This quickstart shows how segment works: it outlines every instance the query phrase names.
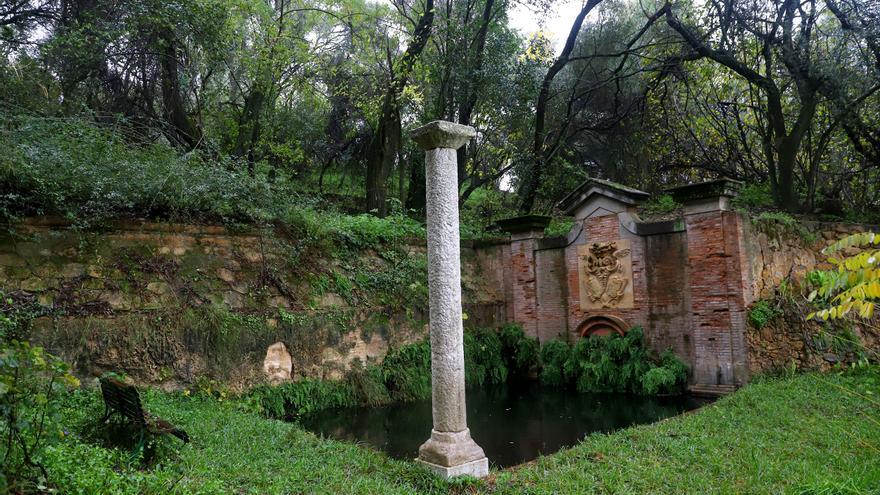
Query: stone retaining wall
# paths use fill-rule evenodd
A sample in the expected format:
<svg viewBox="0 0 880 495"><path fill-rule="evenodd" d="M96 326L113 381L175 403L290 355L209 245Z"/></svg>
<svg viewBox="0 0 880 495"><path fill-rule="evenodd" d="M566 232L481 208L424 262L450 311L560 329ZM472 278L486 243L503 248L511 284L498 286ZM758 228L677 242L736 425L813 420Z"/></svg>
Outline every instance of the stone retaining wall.
<svg viewBox="0 0 880 495"><path fill-rule="evenodd" d="M78 231L59 219L33 218L15 226L14 232L0 236L0 289L4 294L37 304L46 315L37 319L32 330L32 339L68 360L81 375L108 370L127 372L137 381L177 388L198 379L215 380L237 387L269 380L297 379L301 377L338 378L355 363L382 359L389 348L422 339L426 334L426 301L416 300L397 309L341 293L333 284L334 273L353 281L354 270L377 276L395 268L378 253L365 251L349 259L331 259L322 253L301 255L298 240L285 238L270 230L232 231L221 226L175 224L138 221L114 222L99 230ZM463 282L469 323L477 325L495 325L506 321L504 295L494 292L499 285L482 276L480 267L494 258L463 247ZM410 259L424 259L425 247L417 243L404 247Z"/></svg>

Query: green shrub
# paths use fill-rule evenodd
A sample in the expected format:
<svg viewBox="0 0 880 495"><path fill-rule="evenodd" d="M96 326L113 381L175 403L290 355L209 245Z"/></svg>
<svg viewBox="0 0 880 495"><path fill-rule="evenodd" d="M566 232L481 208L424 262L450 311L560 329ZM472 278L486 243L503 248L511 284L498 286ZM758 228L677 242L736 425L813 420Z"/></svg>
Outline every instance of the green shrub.
<svg viewBox="0 0 880 495"><path fill-rule="evenodd" d="M381 366L385 384L389 391L391 397L396 401L410 401L431 397L431 362L430 343L426 341L416 344L405 345L390 351L386 356Z"/></svg>
<svg viewBox="0 0 880 495"><path fill-rule="evenodd" d="M378 406L390 403L392 399L385 384L382 368L375 366L365 366L359 361L353 365L351 370L346 375L346 381L351 389L352 396L358 405L367 406Z"/></svg>
<svg viewBox="0 0 880 495"><path fill-rule="evenodd" d="M505 364L511 374L520 377L528 375L539 368L540 364L540 346L537 339L526 336L521 328L517 325L507 325L500 330L499 335L502 344L501 353L505 360Z"/></svg>
<svg viewBox="0 0 880 495"><path fill-rule="evenodd" d="M482 187L475 190L467 199L460 212L460 234L462 239L477 239L495 236L499 234L496 229L495 222L500 219L513 217L517 215L515 194L499 190L493 187Z"/></svg>
<svg viewBox="0 0 880 495"><path fill-rule="evenodd" d="M683 392L687 381L687 367L673 352L667 350L660 354L660 365L652 367L639 378L642 389L642 393L649 395L655 395L659 393L668 394L679 393Z"/></svg>
<svg viewBox="0 0 880 495"><path fill-rule="evenodd" d="M783 212L763 212L752 219L752 222L759 230L771 235L787 234L796 236L805 243L810 245L815 243L818 239L817 235L808 229L798 220L787 213Z"/></svg>
<svg viewBox="0 0 880 495"><path fill-rule="evenodd" d="M654 196L640 208L648 215L663 215L671 213L675 211L683 205L675 201L671 195L667 194L664 194L659 196Z"/></svg>
<svg viewBox="0 0 880 495"><path fill-rule="evenodd" d="M480 386L486 384L498 384L503 383L507 380L508 370L502 351L502 343L497 332L491 329L476 329L464 333L465 382L470 386Z"/></svg>
<svg viewBox="0 0 880 495"><path fill-rule="evenodd" d="M627 392L643 394L670 393L680 392L687 380L687 367L670 351L666 351L657 358L651 358L643 342L643 332L640 327L635 327L622 336L615 334L604 337L595 336L579 340L573 347L559 341L546 343L541 352L542 368L540 375L541 383L550 386L573 386L580 392Z"/></svg>
<svg viewBox="0 0 880 495"><path fill-rule="evenodd" d="M20 493L35 482L42 484L48 483L48 475L42 460L43 451L63 434L59 423L61 408L59 398L67 389L78 386L78 380L70 374L68 365L39 346L33 346L26 340L33 318L44 312L31 296L20 293L6 295L0 291L0 374L0 459L4 459L0 467L0 493Z"/></svg>
<svg viewBox="0 0 880 495"><path fill-rule="evenodd" d="M760 300L754 303L748 314L750 323L758 330L762 329L770 322L783 314L779 309L772 307L768 301L764 300Z"/></svg>
<svg viewBox="0 0 880 495"><path fill-rule="evenodd" d="M275 386L264 385L255 388L249 394L260 410L269 417L290 419L309 414L323 409L356 406L357 402L353 388L348 382L343 380L335 381L306 378L299 381Z"/></svg>
<svg viewBox="0 0 880 495"><path fill-rule="evenodd" d="M245 407L275 418L294 418L329 408L360 406L376 406L395 401L404 402L431 398L431 356L429 340L391 349L380 365L355 364L343 380L331 381L308 379L276 386L263 385L254 389L240 401ZM508 354L499 332L491 329L477 329L464 332L465 377L468 387L504 383L508 378L508 365L521 367L515 369L530 370L537 363L537 341L525 336L518 327L512 326L504 329L503 336L512 354ZM217 398L217 393L206 394Z"/></svg>
<svg viewBox="0 0 880 495"><path fill-rule="evenodd" d="M246 167L226 159L193 152L183 155L167 144L133 144L117 129L101 127L83 118L55 119L0 113L0 141L5 151L0 158L0 213L7 218L31 214L57 214L84 225L97 224L103 219L122 216L140 216L188 219L208 218L229 221L261 221L276 217L293 195L288 183L282 179L270 182L266 173L249 174Z"/></svg>
<svg viewBox="0 0 880 495"><path fill-rule="evenodd" d="M49 474L42 462L42 452L46 447L60 438L63 433L61 427L61 406L59 398L67 389L79 386L78 380L70 374L68 366L62 361L39 347L17 340L0 340L0 439L0 456L3 460L0 481L0 492L19 493L35 482L42 485L48 483Z"/></svg>
<svg viewBox="0 0 880 495"><path fill-rule="evenodd" d="M642 344L642 330L636 326L624 336L613 334L607 337L592 337L580 340L575 346L570 360L566 365L566 374L573 379L578 392L640 392L639 377L650 368L647 358L647 353Z"/></svg>
<svg viewBox="0 0 880 495"><path fill-rule="evenodd" d="M544 233L546 237L555 237L567 235L575 223L572 218L564 217L563 218L553 217L546 228Z"/></svg>
<svg viewBox="0 0 880 495"><path fill-rule="evenodd" d="M732 205L737 208L752 209L769 208L774 207L775 203L768 183L759 183L755 184L748 184L742 187L738 194L732 201Z"/></svg>
<svg viewBox="0 0 880 495"><path fill-rule="evenodd" d="M541 369L539 376L540 381L545 385L557 387L561 387L567 385L568 381L565 374L565 364L569 361L572 348L566 343L560 340L552 340L543 346L540 353Z"/></svg>

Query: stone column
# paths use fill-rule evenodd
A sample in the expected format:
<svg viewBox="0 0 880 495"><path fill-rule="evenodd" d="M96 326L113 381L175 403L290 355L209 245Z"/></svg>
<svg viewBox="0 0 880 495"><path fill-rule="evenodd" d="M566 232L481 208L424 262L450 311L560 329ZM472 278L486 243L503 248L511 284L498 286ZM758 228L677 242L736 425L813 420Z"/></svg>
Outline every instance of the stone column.
<svg viewBox="0 0 880 495"><path fill-rule="evenodd" d="M440 476L448 478L464 475L479 477L488 476L488 461L482 449L472 439L466 422L462 308L461 303L460 249L459 226L457 163L456 151L476 134L472 127L441 121L435 121L413 131L412 137L426 152L427 230L430 335L432 358L432 401L433 427L430 438L420 447L418 460Z"/></svg>

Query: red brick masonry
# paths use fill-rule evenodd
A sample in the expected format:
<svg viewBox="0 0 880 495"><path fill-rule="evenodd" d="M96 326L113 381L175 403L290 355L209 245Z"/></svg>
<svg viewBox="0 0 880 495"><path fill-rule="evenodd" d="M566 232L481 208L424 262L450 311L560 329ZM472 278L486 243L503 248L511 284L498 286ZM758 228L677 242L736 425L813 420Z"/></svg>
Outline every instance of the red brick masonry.
<svg viewBox="0 0 880 495"><path fill-rule="evenodd" d="M648 345L658 352L670 348L690 365L692 386L711 387L739 386L746 382L749 374L745 316L746 302L751 300L749 265L746 255L742 216L727 209L725 195L703 196L686 201L683 217L676 221L649 224L639 221L632 205L594 189L568 208L578 220L565 239L544 239L542 228L533 226L511 233L508 249L493 251L502 255L501 263L492 263L490 277L504 284L508 317L522 326L526 332L544 342L553 339L575 340L580 337L578 330L589 318L606 317L611 321L623 320L626 327L640 326L644 328ZM581 310L577 247L588 243L613 241L628 238L632 252L632 273L633 307L587 311Z"/></svg>

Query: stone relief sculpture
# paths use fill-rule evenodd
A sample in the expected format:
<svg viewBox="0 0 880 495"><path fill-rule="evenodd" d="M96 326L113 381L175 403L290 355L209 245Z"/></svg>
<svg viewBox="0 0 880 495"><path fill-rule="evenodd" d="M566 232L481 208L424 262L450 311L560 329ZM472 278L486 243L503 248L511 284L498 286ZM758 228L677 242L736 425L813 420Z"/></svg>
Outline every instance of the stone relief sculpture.
<svg viewBox="0 0 880 495"><path fill-rule="evenodd" d="M620 240L612 242L595 243L579 246L578 251L578 258L581 294L581 309L616 308L624 308L633 306L632 287L631 252L628 240Z"/></svg>

